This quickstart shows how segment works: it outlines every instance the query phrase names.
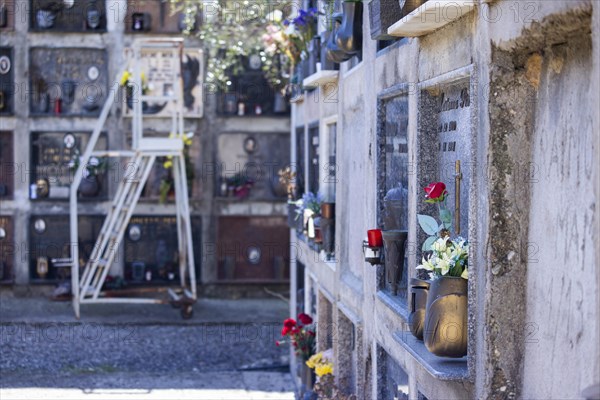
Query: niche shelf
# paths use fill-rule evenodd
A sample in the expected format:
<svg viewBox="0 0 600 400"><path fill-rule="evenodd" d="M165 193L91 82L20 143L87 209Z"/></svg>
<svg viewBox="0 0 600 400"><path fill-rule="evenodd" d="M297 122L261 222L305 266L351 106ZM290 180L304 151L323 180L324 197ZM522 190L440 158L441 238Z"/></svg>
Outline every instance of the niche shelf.
<svg viewBox="0 0 600 400"><path fill-rule="evenodd" d="M334 83L338 81L339 71L333 70L322 70L315 73L305 78L302 83L304 88L316 88L320 86L329 84Z"/></svg>
<svg viewBox="0 0 600 400"><path fill-rule="evenodd" d="M428 0L422 5L398 21L388 28L388 34L392 36L405 37L415 37L425 35L434 31L456 20L461 18L472 11L476 7L477 2L473 0Z"/></svg>

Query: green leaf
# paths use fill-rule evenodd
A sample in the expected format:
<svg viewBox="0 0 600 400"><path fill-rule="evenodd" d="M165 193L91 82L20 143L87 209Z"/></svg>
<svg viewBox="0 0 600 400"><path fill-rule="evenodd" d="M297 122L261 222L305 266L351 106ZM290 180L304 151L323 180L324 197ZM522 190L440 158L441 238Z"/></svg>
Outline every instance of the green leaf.
<svg viewBox="0 0 600 400"><path fill-rule="evenodd" d="M419 223L424 232L428 234L429 235L436 235L438 231L438 226L437 222L433 217L425 215L418 214L417 216L418 220Z"/></svg>
<svg viewBox="0 0 600 400"><path fill-rule="evenodd" d="M440 209L440 220L446 224L448 224L452 222L452 215L450 211L444 208Z"/></svg>
<svg viewBox="0 0 600 400"><path fill-rule="evenodd" d="M422 246L422 251L430 251L431 249L432 244L437 240L437 236L429 236L424 242Z"/></svg>

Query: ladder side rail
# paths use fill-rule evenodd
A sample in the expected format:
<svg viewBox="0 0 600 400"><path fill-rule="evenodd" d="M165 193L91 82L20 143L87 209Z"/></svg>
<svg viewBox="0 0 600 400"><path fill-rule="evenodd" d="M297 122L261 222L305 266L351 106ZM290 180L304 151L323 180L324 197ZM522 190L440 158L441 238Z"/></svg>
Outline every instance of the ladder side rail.
<svg viewBox="0 0 600 400"><path fill-rule="evenodd" d="M139 185L135 188L135 192L131 202L131 204L136 204L142 192L143 187L149 176L157 156L150 156L150 158L146 164ZM109 254L107 258L107 263L103 270L99 281L95 286L93 295L93 299L97 299L100 293L103 284L109 271L116 252L116 248L108 248ZM115 244L118 244L124 236L125 230L134 210L134 207L127 208L124 220L119 225Z"/></svg>
<svg viewBox="0 0 600 400"><path fill-rule="evenodd" d="M116 209L115 216L109 227L108 236L108 240L104 240L100 260L94 260L94 264L90 264L91 282L92 296L99 284L103 284L107 274L110 269L120 242L121 241L120 234L121 229L125 229L125 224L127 220L127 213L130 207L123 206ZM123 204L128 203L133 204L136 192L139 186L131 184L123 195L124 199ZM89 295L87 285L86 285L83 297ZM123 186L127 185L123 182Z"/></svg>
<svg viewBox="0 0 600 400"><path fill-rule="evenodd" d="M184 232L183 238L184 246L186 246L186 258L190 282L190 286L194 299L196 299L196 286L195 263L193 251L193 245L191 227L191 223L187 182L186 170L184 157L179 157L180 173L182 175L181 188L181 206L178 205L178 211L181 213L178 219L182 219Z"/></svg>
<svg viewBox="0 0 600 400"><path fill-rule="evenodd" d="M133 72L134 88L132 97L133 105L132 134L132 148L137 151L143 130L142 123L143 104L141 99L143 90L142 84L140 60L142 53L139 46L134 46L133 49L134 58L133 63Z"/></svg>
<svg viewBox="0 0 600 400"><path fill-rule="evenodd" d="M108 224L112 217L117 205L119 200L122 196L125 185L119 184L113 200L102 227L100 231L100 237L102 237L107 229ZM137 153L133 152L127 152L127 155L131 157L129 162L125 169L126 176L123 177L122 180L131 179L135 179L128 175L129 167L133 162L134 166L133 175L134 177L138 167L136 160ZM90 256L90 260L94 259L97 255L98 250L101 246L95 246ZM100 242L97 238L96 243ZM117 155L117 158L120 158L120 155Z"/></svg>
<svg viewBox="0 0 600 400"><path fill-rule="evenodd" d="M174 157L173 162L173 171L175 187L175 197L176 215L177 235L178 239L177 243L178 247L178 261L180 285L183 289L185 286L185 270L187 262L187 258L185 253L185 249L184 238L185 240L184 228L182 218L182 186L183 186L182 182L183 178L180 166L180 160L183 156L183 154L180 156Z"/></svg>
<svg viewBox="0 0 600 400"><path fill-rule="evenodd" d="M79 259L78 236L77 194L78 188L83 176L83 171L89 162L92 153L96 145L101 133L116 96L118 90L110 90L87 146L82 156L81 161L76 171L71 184L69 192L69 200L70 216L69 214L70 226L71 272L71 279L73 299L73 306L77 319L80 315L79 298Z"/></svg>
<svg viewBox="0 0 600 400"><path fill-rule="evenodd" d="M185 241L184 221L182 221L183 191L183 181L187 178L185 169L181 168L180 160L184 158L184 150L182 150L177 157L173 159L173 171L175 184L176 204L176 217L178 240L178 261L180 284L183 289L185 287L187 260ZM180 47L172 49L173 60L177 63L174 66L173 76L174 80L174 100L171 113L172 121L172 129L175 135L183 140L185 134L182 124L183 120L180 113L180 108L183 102L183 91L180 82L181 75L180 71L181 67L181 56Z"/></svg>
<svg viewBox="0 0 600 400"><path fill-rule="evenodd" d="M95 270L94 266L90 265L92 260L97 260L100 258L102 251L102 241L107 234L110 222L114 216L115 211L119 200L123 193L125 185L119 184L110 208L101 228L100 233L95 243L83 273L80 279L80 288L88 279L88 274ZM131 160L135 163L135 159L136 153L129 154L129 152L126 154L131 156ZM126 176L122 179L128 179ZM126 168L127 172L130 169Z"/></svg>
<svg viewBox="0 0 600 400"><path fill-rule="evenodd" d="M128 194L134 184L139 181L125 177L119 186L123 186L119 189L120 196L115 199L113 210L106 219L102 229L103 235L98 247L98 254L96 258L92 259L91 258L86 266L85 275L86 280L81 282L81 288L82 290L80 295L82 299L87 295L88 287L92 284L92 280L96 275L97 268L107 247L118 218ZM143 165L143 160L138 156L135 157L136 165Z"/></svg>
<svg viewBox="0 0 600 400"><path fill-rule="evenodd" d="M186 254L186 258L190 282L190 286L194 299L196 299L196 286L195 265L193 251L188 189L187 184L187 173L184 154L179 159L181 182L181 206L177 205L181 213L179 219L183 218L183 234L180 239L187 248ZM177 73L175 81L175 86L177 91L178 99L176 106L180 134L184 136L184 122L183 79L181 71L181 62L183 59L183 43L181 43L178 49L179 55L179 63L176 69Z"/></svg>

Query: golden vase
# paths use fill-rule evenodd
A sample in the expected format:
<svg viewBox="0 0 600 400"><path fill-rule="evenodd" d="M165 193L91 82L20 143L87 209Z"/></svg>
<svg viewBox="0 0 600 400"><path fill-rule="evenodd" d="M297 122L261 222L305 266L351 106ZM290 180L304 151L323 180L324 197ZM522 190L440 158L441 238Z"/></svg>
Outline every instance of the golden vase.
<svg viewBox="0 0 600 400"><path fill-rule="evenodd" d="M468 287L468 281L460 277L439 277L430 282L426 308L425 325L423 335L425 345L430 352L441 357L464 357L467 353L467 317L468 303L467 299Z"/></svg>
<svg viewBox="0 0 600 400"><path fill-rule="evenodd" d="M430 284L430 281L413 278L410 280L411 310L408 320L411 332L418 340L423 340L423 333L425 321L427 301Z"/></svg>

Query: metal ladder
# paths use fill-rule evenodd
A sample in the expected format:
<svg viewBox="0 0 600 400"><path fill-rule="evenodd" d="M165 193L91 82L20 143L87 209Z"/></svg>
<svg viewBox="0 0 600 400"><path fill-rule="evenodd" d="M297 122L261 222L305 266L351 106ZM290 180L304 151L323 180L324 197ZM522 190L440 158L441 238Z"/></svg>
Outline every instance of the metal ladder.
<svg viewBox="0 0 600 400"><path fill-rule="evenodd" d="M174 74L173 95L147 96L138 91L133 93L132 150L94 151L95 147L116 95L117 90L111 90L74 176L70 192L70 231L71 253L69 259L53 259L53 266L71 267L71 282L75 317L80 318L80 303L169 303L181 307L184 318L190 317L192 304L196 301L197 295L185 163L183 152L183 92L181 72L181 59L183 48L183 39L138 39L132 47L133 53L133 76L135 87L142 88L141 68L140 61L146 51L170 53L177 60ZM128 224L156 159L164 156L172 156L178 239L179 269L181 294L169 289L170 299L127 297L103 297L102 287L107 277ZM77 207L77 189L83 177L83 171L92 156L101 157L130 157L130 162L119 185L90 257L86 263L81 278L79 274L78 220ZM146 101L172 102L171 113L172 126L171 135L167 138L143 138L143 114L142 103ZM118 82L125 69L117 77Z"/></svg>

